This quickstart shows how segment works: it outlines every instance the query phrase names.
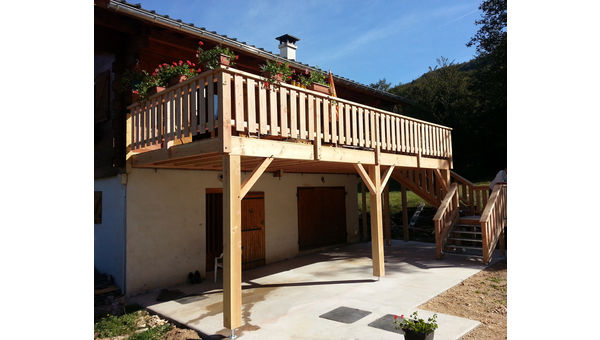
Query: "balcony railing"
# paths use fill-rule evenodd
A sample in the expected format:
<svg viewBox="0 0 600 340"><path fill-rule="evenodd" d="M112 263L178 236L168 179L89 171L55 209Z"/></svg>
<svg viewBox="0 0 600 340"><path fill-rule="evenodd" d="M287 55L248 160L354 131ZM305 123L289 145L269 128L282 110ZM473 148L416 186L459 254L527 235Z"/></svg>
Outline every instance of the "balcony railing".
<svg viewBox="0 0 600 340"><path fill-rule="evenodd" d="M171 141L221 137L227 151L228 139L233 135L273 139L368 150L389 153L398 153L428 157L452 159L451 132L450 128L381 110L372 107L286 84L265 86L265 78L231 68L223 68L202 73L197 76L150 97L146 101L135 103L128 107L130 114L128 125L128 147L133 151L143 152L148 146L169 147Z"/></svg>

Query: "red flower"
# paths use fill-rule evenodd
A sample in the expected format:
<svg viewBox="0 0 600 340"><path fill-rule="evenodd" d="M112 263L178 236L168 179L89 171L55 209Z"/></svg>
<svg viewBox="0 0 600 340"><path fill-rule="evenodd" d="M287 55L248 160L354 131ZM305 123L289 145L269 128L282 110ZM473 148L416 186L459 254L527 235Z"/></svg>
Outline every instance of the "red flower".
<svg viewBox="0 0 600 340"><path fill-rule="evenodd" d="M197 72L201 72L201 68L199 68L198 67Z"/></svg>
<svg viewBox="0 0 600 340"><path fill-rule="evenodd" d="M237 54L235 57L235 60L238 60L239 58L239 57Z"/></svg>
<svg viewBox="0 0 600 340"><path fill-rule="evenodd" d="M163 63L162 66L166 66L165 67L169 65L165 63Z"/></svg>
<svg viewBox="0 0 600 340"><path fill-rule="evenodd" d="M288 75L288 79L291 79L293 77L289 76Z"/></svg>
<svg viewBox="0 0 600 340"><path fill-rule="evenodd" d="M281 62L277 62L277 65L281 65L282 63Z"/></svg>
<svg viewBox="0 0 600 340"><path fill-rule="evenodd" d="M269 87L269 83L267 80L265 83L265 87Z"/></svg>
<svg viewBox="0 0 600 340"><path fill-rule="evenodd" d="M295 70L292 70L292 73L295 73Z"/></svg>
<svg viewBox="0 0 600 340"><path fill-rule="evenodd" d="M202 46L203 45L205 44L201 41L199 41L198 44Z"/></svg>
<svg viewBox="0 0 600 340"><path fill-rule="evenodd" d="M395 321L398 317L397 315L394 315L394 316Z"/></svg>
<svg viewBox="0 0 600 340"><path fill-rule="evenodd" d="M154 72L153 71L152 76L156 76L156 74L158 73Z"/></svg>
<svg viewBox="0 0 600 340"><path fill-rule="evenodd" d="M182 65L183 63L183 61L181 60L179 60L179 65Z"/></svg>
<svg viewBox="0 0 600 340"><path fill-rule="evenodd" d="M192 63L192 66L196 66L196 64L194 63Z"/></svg>
<svg viewBox="0 0 600 340"><path fill-rule="evenodd" d="M404 315L401 315L401 318L404 319Z"/></svg>
<svg viewBox="0 0 600 340"><path fill-rule="evenodd" d="M172 62L173 67L174 66L177 66L177 63L176 62Z"/></svg>
<svg viewBox="0 0 600 340"><path fill-rule="evenodd" d="M132 93L137 94L139 94L139 91L135 90L132 90Z"/></svg>

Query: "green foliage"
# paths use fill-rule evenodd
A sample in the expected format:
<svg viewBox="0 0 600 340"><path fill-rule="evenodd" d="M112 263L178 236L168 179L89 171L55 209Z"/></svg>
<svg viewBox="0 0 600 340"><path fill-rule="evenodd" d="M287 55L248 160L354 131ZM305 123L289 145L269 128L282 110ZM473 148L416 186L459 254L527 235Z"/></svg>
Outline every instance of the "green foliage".
<svg viewBox="0 0 600 340"><path fill-rule="evenodd" d="M237 60L237 57L234 52L227 48L220 45L218 45L211 49L207 50L202 49L203 44L200 40L196 55L198 58L198 62L203 65L205 69L211 70L216 69L220 64L220 55L222 54L230 57L230 66L235 65L235 60Z"/></svg>
<svg viewBox="0 0 600 340"><path fill-rule="evenodd" d="M158 86L167 86L170 80L176 77L181 76L186 76L189 78L193 77L195 74L194 64L189 61L184 62L180 59L179 62L174 62L170 65L164 63L158 66L153 73L152 77L156 78Z"/></svg>
<svg viewBox="0 0 600 340"><path fill-rule="evenodd" d="M326 76L323 72L316 70L309 71L307 68L303 73L298 75L299 82L306 87L308 87L313 84L315 83L324 85L328 85L326 80Z"/></svg>
<svg viewBox="0 0 600 340"><path fill-rule="evenodd" d="M135 333L137 320L148 316L148 312L142 310L126 314L120 316L108 315L95 323L94 328L95 338L117 337L123 335L129 335L128 340L159 340L163 338L165 334L174 327L168 323L151 328L139 333Z"/></svg>
<svg viewBox="0 0 600 340"><path fill-rule="evenodd" d="M142 312L134 312L136 313L126 314L121 316L109 315L94 324L94 332L96 336L101 338L108 337L112 337L127 334L133 333L136 328L136 319L142 316Z"/></svg>
<svg viewBox="0 0 600 340"><path fill-rule="evenodd" d="M467 44L468 47L475 45L477 50L480 55L485 55L492 54L506 44L507 34L506 30L507 24L507 4L506 0L484 0L478 8L483 11L482 19L475 22L476 24L481 26L475 35Z"/></svg>
<svg viewBox="0 0 600 340"><path fill-rule="evenodd" d="M260 68L264 76L270 80L264 85L274 84L278 84L282 81L285 81L292 78L292 74L294 73L287 62L283 63L278 61L277 62L268 60L267 59L266 64L261 65Z"/></svg>
<svg viewBox="0 0 600 340"><path fill-rule="evenodd" d="M157 86L161 86L158 79L155 77L150 75L147 71L143 70L140 75L142 75L141 80L132 87L132 92L139 95L141 101L147 98L150 89Z"/></svg>
<svg viewBox="0 0 600 340"><path fill-rule="evenodd" d="M390 89L392 85L391 83L387 82L385 78L384 78L382 79L381 79L375 83L373 83L369 84L369 87L379 90L389 92Z"/></svg>
<svg viewBox="0 0 600 340"><path fill-rule="evenodd" d="M394 322L395 329L410 330L419 333L424 334L428 334L434 332L438 327L436 320L437 318L437 314L435 314L431 317L425 323L424 319L419 318L416 311L408 318L404 318L403 315L398 319L395 315Z"/></svg>

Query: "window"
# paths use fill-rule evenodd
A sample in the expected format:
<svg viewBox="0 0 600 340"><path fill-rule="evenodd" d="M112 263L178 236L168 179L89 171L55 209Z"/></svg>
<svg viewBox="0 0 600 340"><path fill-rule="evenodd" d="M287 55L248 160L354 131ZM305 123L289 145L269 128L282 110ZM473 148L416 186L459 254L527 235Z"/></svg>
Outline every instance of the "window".
<svg viewBox="0 0 600 340"><path fill-rule="evenodd" d="M102 222L102 191L95 191L94 194L94 223L97 224L101 224Z"/></svg>

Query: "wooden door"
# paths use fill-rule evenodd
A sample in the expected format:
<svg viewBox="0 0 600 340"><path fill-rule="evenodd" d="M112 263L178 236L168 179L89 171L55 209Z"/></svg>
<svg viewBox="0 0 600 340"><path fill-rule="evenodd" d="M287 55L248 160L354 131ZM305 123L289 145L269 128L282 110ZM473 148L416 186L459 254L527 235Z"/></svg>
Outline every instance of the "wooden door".
<svg viewBox="0 0 600 340"><path fill-rule="evenodd" d="M345 187L304 187L298 189L298 225L299 249L303 250L336 244L346 243L346 221L345 198Z"/></svg>
<svg viewBox="0 0 600 340"><path fill-rule="evenodd" d="M249 192L242 201L242 269L245 270L260 266L265 264L265 227L264 196L264 192ZM207 189L206 198L206 271L214 271L214 258L219 256L223 251L223 210L222 208L223 198L221 189Z"/></svg>

